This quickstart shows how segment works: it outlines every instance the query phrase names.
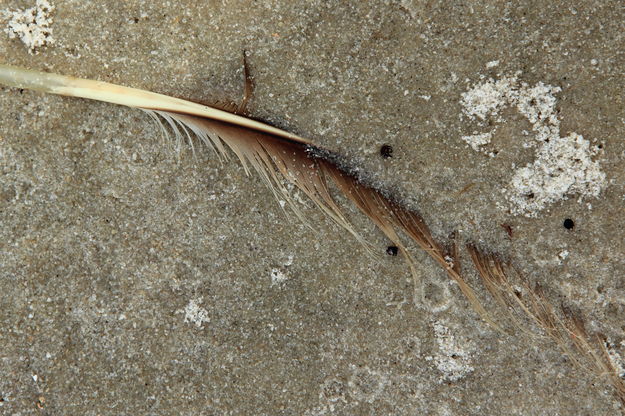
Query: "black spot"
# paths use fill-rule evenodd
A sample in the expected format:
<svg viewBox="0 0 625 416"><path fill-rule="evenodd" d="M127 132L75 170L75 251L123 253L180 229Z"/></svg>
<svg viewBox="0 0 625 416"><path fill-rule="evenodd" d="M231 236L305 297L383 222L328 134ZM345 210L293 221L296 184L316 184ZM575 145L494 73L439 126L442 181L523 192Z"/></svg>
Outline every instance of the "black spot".
<svg viewBox="0 0 625 416"><path fill-rule="evenodd" d="M386 250L386 253L391 256L397 256L398 252L398 247L396 246L388 246Z"/></svg>
<svg viewBox="0 0 625 416"><path fill-rule="evenodd" d="M386 145L381 146L380 151L380 155L384 158L386 159L392 157L393 149L390 145L384 144Z"/></svg>
<svg viewBox="0 0 625 416"><path fill-rule="evenodd" d="M568 218L564 220L563 225L566 229L570 229L569 230L574 228L575 224L573 220L569 218Z"/></svg>
<svg viewBox="0 0 625 416"><path fill-rule="evenodd" d="M133 20L136 25L139 21L139 18L135 17L134 16Z"/></svg>

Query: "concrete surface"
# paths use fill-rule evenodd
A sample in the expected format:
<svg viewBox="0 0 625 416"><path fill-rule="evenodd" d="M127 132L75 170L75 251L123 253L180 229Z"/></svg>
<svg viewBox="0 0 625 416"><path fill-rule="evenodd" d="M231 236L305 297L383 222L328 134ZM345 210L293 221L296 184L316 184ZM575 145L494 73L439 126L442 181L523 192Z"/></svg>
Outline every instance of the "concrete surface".
<svg viewBox="0 0 625 416"><path fill-rule="evenodd" d="M353 220L378 250L373 256L307 204L312 229L287 217L257 177L248 178L237 163L222 165L210 154L176 156L149 118L136 110L0 87L0 413L14 415L426 415L616 415L622 408L604 381L574 367L550 342L531 343L522 336L502 336L482 322L436 264L414 248L428 296L415 302L410 273L402 258L385 255L387 240L357 214ZM115 82L207 103L241 99L241 51L246 48L257 89L249 109L253 116L298 133L346 156L368 179L418 210L442 240L457 229L461 237L502 253L532 279L544 285L555 303L571 303L589 317L589 327L606 335L621 355L625 336L625 242L623 227L625 189L624 34L625 9L619 1L424 2L415 0L355 1L69 1L54 0L52 43L31 53L19 39L0 36L0 59L5 63ZM473 150L460 138L486 128L464 116L460 97L483 79L496 79L519 72L520 82L558 86L556 109L562 136L575 132L603 149L595 156L607 178L600 197L556 202L533 218L510 214L502 189L509 185L514 169L534 161L536 149L522 147L531 124L512 109L505 109L492 139L495 158ZM35 1L3 0L0 8L13 11L34 6ZM393 147L393 157L381 159L378 148L385 143ZM576 223L570 231L562 226L565 217Z"/></svg>

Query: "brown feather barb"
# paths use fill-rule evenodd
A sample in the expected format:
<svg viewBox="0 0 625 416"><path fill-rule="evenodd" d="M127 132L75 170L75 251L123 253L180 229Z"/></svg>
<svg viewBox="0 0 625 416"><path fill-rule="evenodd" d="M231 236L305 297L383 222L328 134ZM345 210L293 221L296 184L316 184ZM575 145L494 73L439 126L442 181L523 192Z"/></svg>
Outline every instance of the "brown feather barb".
<svg viewBox="0 0 625 416"><path fill-rule="evenodd" d="M387 197L381 192L362 183L352 174L334 162L337 156L314 145L311 141L272 126L222 110L159 94L97 81L88 80L0 65L0 82L14 87L32 89L55 94L93 99L141 109L170 128L178 142L187 141L192 147L194 137L211 149L222 159L228 158L227 147L237 156L247 173L255 170L276 196L286 201L298 217L307 222L283 183L286 179L307 195L322 211L366 245L366 241L356 231L347 219L330 192L331 183L382 231L404 255L415 276L416 267L400 235L407 236L434 259L456 283L477 313L494 327L501 330L501 325L491 318L461 272L458 250L455 240L452 250L448 250L435 240L427 226L419 215ZM603 340L586 332L582 318L565 309L558 314L539 289L522 283L523 294L509 281L507 267L497 256L489 255L470 245L467 249L485 287L498 304L508 313L517 327L523 330L532 325L549 337L575 362L607 378L614 387L620 400L625 404L625 385L611 362ZM245 64L245 98L235 112L243 114L251 89L251 84ZM415 277L415 290L420 291L420 284Z"/></svg>

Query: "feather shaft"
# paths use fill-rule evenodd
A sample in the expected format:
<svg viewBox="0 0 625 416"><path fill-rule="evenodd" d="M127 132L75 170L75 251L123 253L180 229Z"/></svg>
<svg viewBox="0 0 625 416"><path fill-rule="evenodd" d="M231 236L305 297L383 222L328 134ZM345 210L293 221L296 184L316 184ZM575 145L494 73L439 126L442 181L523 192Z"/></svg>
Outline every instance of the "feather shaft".
<svg viewBox="0 0 625 416"><path fill-rule="evenodd" d="M170 112L198 116L233 124L292 140L305 144L311 144L310 140L305 139L296 135L258 121L244 117L211 107L173 97L144 90L122 86L105 82L85 79L15 67L7 65L0 65L0 83L10 86L60 95L84 98L149 110Z"/></svg>

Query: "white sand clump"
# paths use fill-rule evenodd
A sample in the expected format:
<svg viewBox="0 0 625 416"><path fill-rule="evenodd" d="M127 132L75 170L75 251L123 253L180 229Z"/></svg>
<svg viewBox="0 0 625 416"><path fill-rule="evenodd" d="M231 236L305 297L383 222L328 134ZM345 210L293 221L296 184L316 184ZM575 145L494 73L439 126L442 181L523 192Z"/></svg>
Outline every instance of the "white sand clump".
<svg viewBox="0 0 625 416"><path fill-rule="evenodd" d="M519 92L515 97L518 111L527 118L534 128L538 127L540 123L547 123L559 126L559 121L556 116L555 109L557 101L554 94L561 92L561 88L547 85L539 81L534 87L529 87L527 83L523 83Z"/></svg>
<svg viewBox="0 0 625 416"><path fill-rule="evenodd" d="M530 122L535 133L534 143L524 144L524 148L538 145L535 160L513 172L513 176L504 192L509 204L508 208L512 214L534 217L541 211L557 201L564 200L571 196L579 196L580 201L588 197L597 197L607 184L606 176L601 170L599 162L592 160L599 152L598 146L592 146L581 134L571 133L564 137L560 137L560 121L557 116L556 107L557 101L555 94L562 92L560 88L539 82L533 86L517 81L520 73L497 80L489 79L479 83L462 95L461 103L464 116L485 126L488 119L503 122L500 112L505 108L514 108ZM484 133L475 132L471 136L461 136L474 150L484 152L491 156L495 154L486 152L483 147L490 143L494 130Z"/></svg>
<svg viewBox="0 0 625 416"><path fill-rule="evenodd" d="M277 268L272 268L270 276L271 278L271 286L280 286L284 283L289 280L289 276L284 272L293 264L294 260L294 256L289 254L283 264L283 267Z"/></svg>
<svg viewBox="0 0 625 416"><path fill-rule="evenodd" d="M24 10L10 11L3 11L2 14L6 19L9 19L8 26L5 31L11 39L18 38L28 47L29 53L36 54L38 49L46 45L54 44L54 40L52 36L53 31L51 26L53 22L51 15L55 8L48 0L37 0L35 6Z"/></svg>
<svg viewBox="0 0 625 416"><path fill-rule="evenodd" d="M516 171L510 183L508 199L512 205L512 213L532 216L558 200L566 199L570 195L579 195L597 197L606 183L606 176L601 170L598 162L591 160L591 156L599 151L580 135L574 132L565 137L553 137L537 151L537 159L532 163Z"/></svg>
<svg viewBox="0 0 625 416"><path fill-rule="evenodd" d="M474 348L472 343L467 340L460 340L453 335L448 327L437 321L433 323L433 328L438 348L438 352L432 357L425 357L433 360L438 370L443 374L440 381L456 381L464 377L474 371L474 367L470 364L472 359L470 350Z"/></svg>
<svg viewBox="0 0 625 416"><path fill-rule="evenodd" d="M497 81L490 79L479 84L462 95L461 103L464 109L463 111L466 116L473 120L478 119L484 121L488 117L492 117L500 121L497 114L511 101L513 101L516 95L517 75L505 77Z"/></svg>

